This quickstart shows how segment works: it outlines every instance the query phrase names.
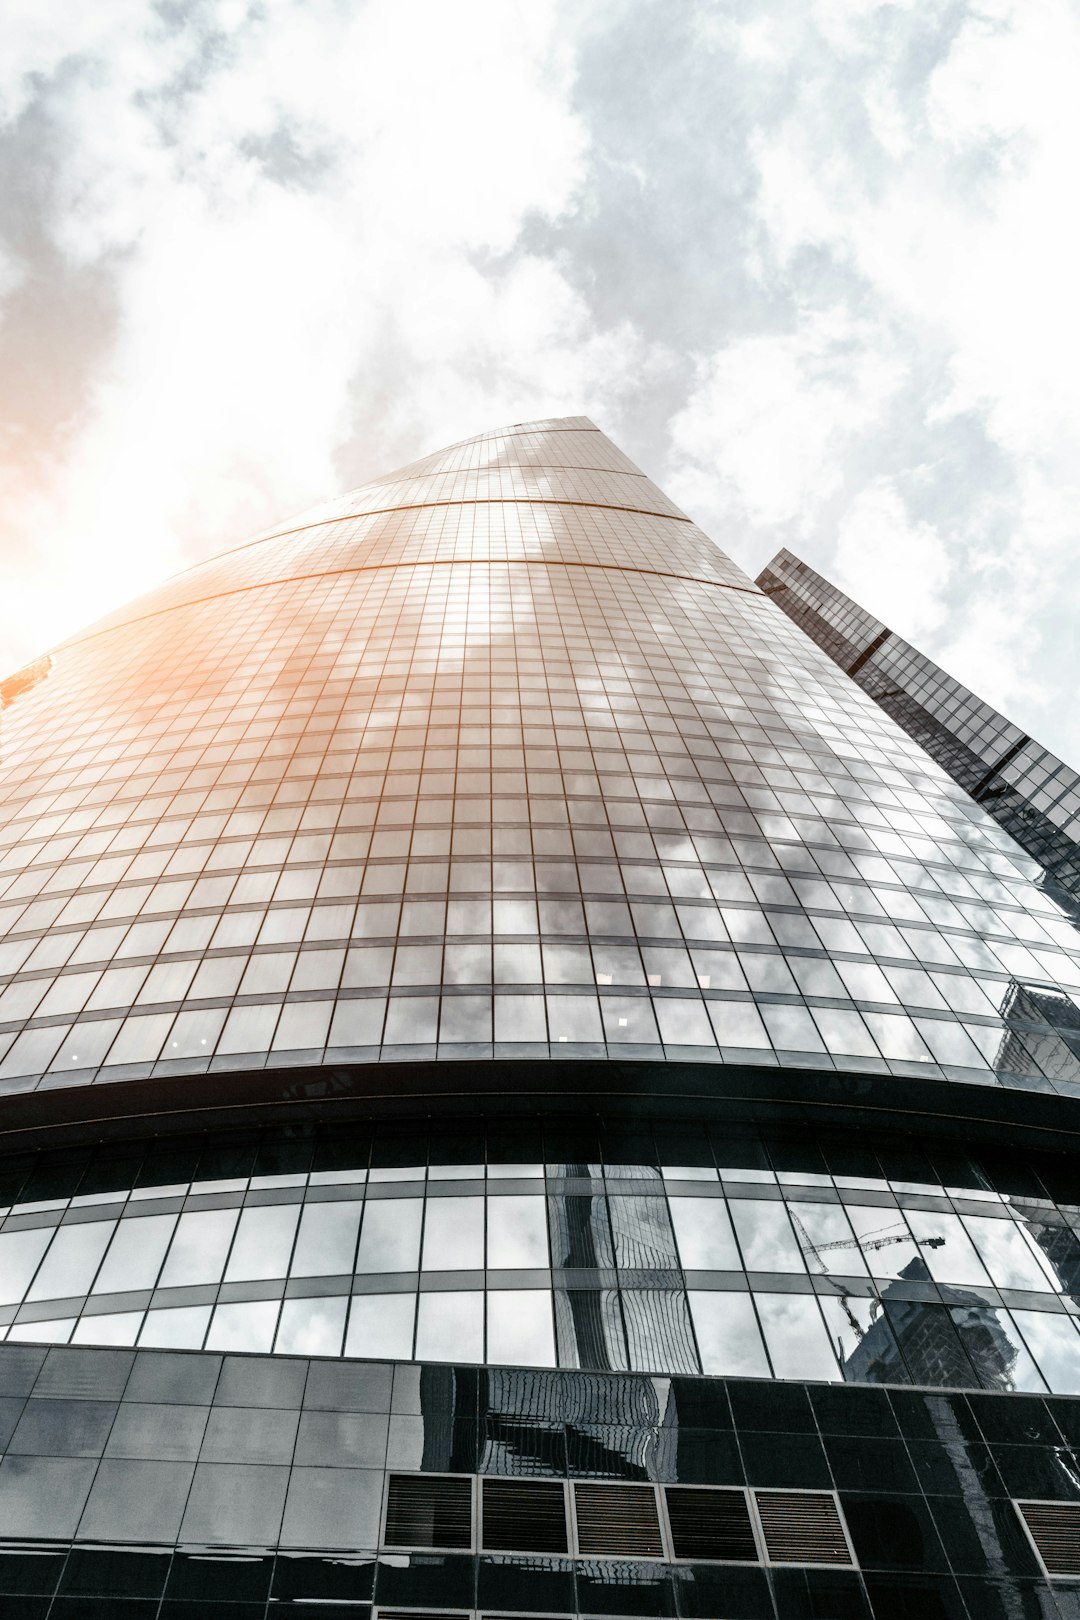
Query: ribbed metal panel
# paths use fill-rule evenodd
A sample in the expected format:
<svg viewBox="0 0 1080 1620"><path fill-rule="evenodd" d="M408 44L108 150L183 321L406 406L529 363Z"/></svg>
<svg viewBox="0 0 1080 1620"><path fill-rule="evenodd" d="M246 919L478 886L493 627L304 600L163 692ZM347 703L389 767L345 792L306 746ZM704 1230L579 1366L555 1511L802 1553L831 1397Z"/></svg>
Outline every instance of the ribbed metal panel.
<svg viewBox="0 0 1080 1620"><path fill-rule="evenodd" d="M488 1478L483 1481L483 1546L488 1549L564 1553L568 1550L565 1495L561 1484L549 1481Z"/></svg>
<svg viewBox="0 0 1080 1620"><path fill-rule="evenodd" d="M675 1557L707 1560L757 1562L758 1554L746 1498L743 1491L688 1487L666 1487L665 1494Z"/></svg>
<svg viewBox="0 0 1080 1620"><path fill-rule="evenodd" d="M382 1608L377 1611L377 1620L467 1620L471 1611L390 1610ZM332 1614L332 1609L327 1612Z"/></svg>
<svg viewBox="0 0 1080 1620"><path fill-rule="evenodd" d="M454 1476L410 1475L391 1475L389 1480L384 1544L388 1546L451 1549L472 1547L472 1479Z"/></svg>
<svg viewBox="0 0 1080 1620"><path fill-rule="evenodd" d="M1057 1576L1080 1576L1080 1504L1025 1502L1017 1504L1048 1573Z"/></svg>
<svg viewBox="0 0 1080 1620"><path fill-rule="evenodd" d="M850 1564L852 1560L835 1500L828 1493L771 1491L756 1491L755 1498L769 1559L775 1563L816 1564Z"/></svg>
<svg viewBox="0 0 1080 1620"><path fill-rule="evenodd" d="M583 1554L641 1557L662 1557L663 1547L654 1493L651 1487L616 1484L589 1483L575 1485L578 1550Z"/></svg>
<svg viewBox="0 0 1080 1620"><path fill-rule="evenodd" d="M391 1610L382 1608L377 1611L377 1620L469 1620L470 1611ZM329 1609L327 1614L332 1614L333 1610Z"/></svg>

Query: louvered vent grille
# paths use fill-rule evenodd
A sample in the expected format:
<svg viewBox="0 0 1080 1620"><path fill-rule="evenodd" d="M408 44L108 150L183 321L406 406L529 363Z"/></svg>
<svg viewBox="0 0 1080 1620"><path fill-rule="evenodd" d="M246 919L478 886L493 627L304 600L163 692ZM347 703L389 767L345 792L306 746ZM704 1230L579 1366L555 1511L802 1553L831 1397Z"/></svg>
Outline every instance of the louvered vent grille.
<svg viewBox="0 0 1080 1620"><path fill-rule="evenodd" d="M472 1482L469 1478L423 1475L391 1475L389 1482L384 1544L390 1546L442 1549L469 1548L472 1543Z"/></svg>
<svg viewBox="0 0 1080 1620"><path fill-rule="evenodd" d="M562 1485L556 1482L490 1478L483 1480L483 1544L487 1549L564 1553L568 1550L565 1497Z"/></svg>
<svg viewBox="0 0 1080 1620"><path fill-rule="evenodd" d="M1048 1573L1053 1576L1080 1576L1080 1505L1056 1503L1026 1502L1017 1504Z"/></svg>
<svg viewBox="0 0 1080 1620"><path fill-rule="evenodd" d="M379 1609L378 1614L378 1620L469 1620L469 1611L435 1611L397 1610ZM333 1616L333 1608L328 1608L328 1615Z"/></svg>
<svg viewBox="0 0 1080 1620"><path fill-rule="evenodd" d="M747 1502L743 1492L668 1486L665 1493L675 1556L679 1558L756 1562L758 1555Z"/></svg>
<svg viewBox="0 0 1080 1620"><path fill-rule="evenodd" d="M756 1491L755 1497L769 1559L775 1563L824 1564L850 1564L852 1560L835 1500L828 1493Z"/></svg>
<svg viewBox="0 0 1080 1620"><path fill-rule="evenodd" d="M663 1550L654 1491L649 1487L612 1484L591 1483L575 1485L575 1499L579 1552L585 1554L642 1557L662 1557Z"/></svg>

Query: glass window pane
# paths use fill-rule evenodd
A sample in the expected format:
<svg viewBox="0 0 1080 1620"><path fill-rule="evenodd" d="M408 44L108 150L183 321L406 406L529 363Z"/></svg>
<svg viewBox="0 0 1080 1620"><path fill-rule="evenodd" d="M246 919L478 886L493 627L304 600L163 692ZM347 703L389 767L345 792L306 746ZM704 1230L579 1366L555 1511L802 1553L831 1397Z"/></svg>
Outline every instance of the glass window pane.
<svg viewBox="0 0 1080 1620"><path fill-rule="evenodd" d="M555 1365L555 1351L551 1295L545 1290L492 1290L488 1295L488 1330L487 1361L496 1364L551 1367Z"/></svg>
<svg viewBox="0 0 1080 1620"><path fill-rule="evenodd" d="M220 1304L215 1308L206 1343L207 1349L262 1352L270 1351L280 1308L280 1300Z"/></svg>
<svg viewBox="0 0 1080 1620"><path fill-rule="evenodd" d="M1073 1395L1080 1394L1080 1337L1073 1319L1066 1315L1044 1312L1013 1310L1012 1315L1052 1392Z"/></svg>
<svg viewBox="0 0 1080 1620"><path fill-rule="evenodd" d="M703 1370L706 1374L740 1376L769 1376L769 1367L750 1295L745 1293L691 1291L688 1296Z"/></svg>
<svg viewBox="0 0 1080 1620"><path fill-rule="evenodd" d="M299 1205L285 1205L243 1209L225 1276L226 1281L253 1280L286 1276L294 1236L300 1212Z"/></svg>
<svg viewBox="0 0 1080 1620"><path fill-rule="evenodd" d="M188 1212L181 1215L160 1280L160 1286L180 1286L216 1282L220 1280L238 1217L238 1211L225 1209Z"/></svg>
<svg viewBox="0 0 1080 1620"><path fill-rule="evenodd" d="M615 1264L607 1212L607 1201L602 1194L592 1195L552 1195L549 1200L553 1265L573 1269L611 1268Z"/></svg>
<svg viewBox="0 0 1080 1620"><path fill-rule="evenodd" d="M243 1053L264 1052L269 1048L280 1009L277 1005L238 1006L230 1012L218 1044L218 1053L222 1055ZM261 958L263 962L275 958Z"/></svg>
<svg viewBox="0 0 1080 1620"><path fill-rule="evenodd" d="M62 1298L86 1294L89 1290L105 1249L117 1223L113 1221L87 1223L59 1228L28 1293L28 1300Z"/></svg>
<svg viewBox="0 0 1080 1620"><path fill-rule="evenodd" d="M274 1348L276 1353L337 1356L341 1351L347 1301L345 1297L307 1298L286 1300L283 1305Z"/></svg>
<svg viewBox="0 0 1080 1620"><path fill-rule="evenodd" d="M495 997L495 1040L501 1042L544 1042L548 1039L543 996L503 995Z"/></svg>
<svg viewBox="0 0 1080 1620"><path fill-rule="evenodd" d="M100 1345L134 1345L145 1314L141 1311L84 1316L78 1320L71 1342Z"/></svg>
<svg viewBox="0 0 1080 1620"><path fill-rule="evenodd" d="M609 1207L617 1264L621 1269L677 1269L678 1264L668 1212L666 1198L653 1196L617 1196L609 1196Z"/></svg>
<svg viewBox="0 0 1080 1620"><path fill-rule="evenodd" d="M732 1217L747 1270L763 1272L803 1272L806 1266L782 1203L751 1200L733 1200L730 1207Z"/></svg>
<svg viewBox="0 0 1080 1620"><path fill-rule="evenodd" d="M142 1346L172 1348L201 1348L211 1314L211 1306L153 1309L148 1312L138 1343Z"/></svg>
<svg viewBox="0 0 1080 1620"><path fill-rule="evenodd" d="M718 1042L722 1047L757 1049L768 1049L770 1045L769 1039L756 1008L752 1004L724 1001L711 1001L707 1004Z"/></svg>
<svg viewBox="0 0 1080 1620"><path fill-rule="evenodd" d="M989 1272L992 1281L1000 1287L1024 1290L1057 1291L1058 1285L1049 1269L1042 1264L1018 1227L1010 1220L964 1216L963 1222Z"/></svg>
<svg viewBox="0 0 1080 1620"><path fill-rule="evenodd" d="M428 1197L424 1233L422 1269L428 1271L479 1269L484 1265L484 1199L480 1197L457 1197L435 1198Z"/></svg>
<svg viewBox="0 0 1080 1620"><path fill-rule="evenodd" d="M698 1373L698 1359L694 1348L686 1297L681 1289L650 1289L632 1288L623 1290L622 1299L631 1369L637 1371L666 1371L689 1374Z"/></svg>
<svg viewBox="0 0 1080 1620"><path fill-rule="evenodd" d="M386 1045L419 1044L435 1042L439 1003L437 999L428 997L393 996L389 999L383 1039Z"/></svg>
<svg viewBox="0 0 1080 1620"><path fill-rule="evenodd" d="M296 1051L322 1048L325 1044L334 1003L327 1000L286 1004L283 1009L274 1036L273 1051Z"/></svg>
<svg viewBox="0 0 1080 1620"><path fill-rule="evenodd" d="M987 1284L987 1274L958 1216L943 1213L908 1209L906 1213L908 1222L920 1246L920 1251L931 1276L935 1281L960 1283Z"/></svg>
<svg viewBox="0 0 1080 1620"><path fill-rule="evenodd" d="M810 1271L820 1274L865 1275L866 1269L859 1247L841 1206L818 1203L793 1202L788 1207L799 1245Z"/></svg>
<svg viewBox="0 0 1080 1620"><path fill-rule="evenodd" d="M317 1276L352 1273L363 1204L358 1200L309 1204L304 1208L290 1270L292 1276Z"/></svg>
<svg viewBox="0 0 1080 1620"><path fill-rule="evenodd" d="M414 1271L418 1268L423 1199L398 1199L376 1200L368 1199L365 1204L356 1269L359 1274L407 1271Z"/></svg>
<svg viewBox="0 0 1080 1620"><path fill-rule="evenodd" d="M417 1322L416 1359L456 1362L482 1362L484 1358L484 1295L482 1291L425 1293L420 1295Z"/></svg>
<svg viewBox="0 0 1080 1620"><path fill-rule="evenodd" d="M662 1039L666 1045L696 1045L714 1047L715 1037L703 1002L686 999L665 998L657 1001L655 1005Z"/></svg>
<svg viewBox="0 0 1080 1620"><path fill-rule="evenodd" d="M806 1295L764 1294L754 1296L776 1377L783 1378L838 1380L840 1375L815 1297Z"/></svg>
<svg viewBox="0 0 1080 1620"><path fill-rule="evenodd" d="M93 1292L100 1293L152 1288L156 1282L161 1263L177 1222L175 1214L126 1219L120 1222L94 1284Z"/></svg>
<svg viewBox="0 0 1080 1620"><path fill-rule="evenodd" d="M593 1043L602 1040L598 1000L588 996L550 995L546 997L548 1010L548 1024L551 1042L578 1042Z"/></svg>
<svg viewBox="0 0 1080 1620"><path fill-rule="evenodd" d="M694 1270L740 1270L741 1264L724 1200L715 1198L671 1197L669 1204L683 1268Z"/></svg>
<svg viewBox="0 0 1080 1620"><path fill-rule="evenodd" d="M844 1377L848 1382L909 1383L910 1379L890 1326L877 1298L819 1296L831 1343L840 1363Z"/></svg>
<svg viewBox="0 0 1080 1620"><path fill-rule="evenodd" d="M607 1041L612 1044L625 1043L639 1043L656 1044L659 1038L651 1002L645 998L631 998L601 997L601 1004Z"/></svg>
<svg viewBox="0 0 1080 1620"><path fill-rule="evenodd" d="M26 1341L48 1343L67 1343L76 1322L76 1317L43 1321L37 1321L11 1327L7 1335L8 1341Z"/></svg>
<svg viewBox="0 0 1080 1620"><path fill-rule="evenodd" d="M344 1355L369 1358L410 1359L412 1355L413 1333L416 1305L416 1293L410 1293L354 1295L351 1304Z"/></svg>
<svg viewBox="0 0 1080 1620"><path fill-rule="evenodd" d="M53 1234L53 1228L0 1234L0 1304L15 1304L21 1301Z"/></svg>
<svg viewBox="0 0 1080 1620"><path fill-rule="evenodd" d="M883 1280L924 1275L924 1264L902 1213L897 1210L874 1206L846 1204L846 1212L859 1239L866 1264L872 1276ZM912 1272L907 1271L914 1261L917 1269Z"/></svg>
<svg viewBox="0 0 1080 1620"><path fill-rule="evenodd" d="M961 1341L984 1387L1004 1392L1023 1391L1045 1393L1047 1386L1020 1335L1006 1310L972 1302L952 1307L950 1313Z"/></svg>
<svg viewBox="0 0 1080 1620"><path fill-rule="evenodd" d="M549 1265L547 1226L545 1202L542 1196L508 1195L489 1199L488 1266L494 1269L543 1268Z"/></svg>
<svg viewBox="0 0 1080 1620"><path fill-rule="evenodd" d="M328 1047L344 1047L378 1045L381 1039L386 1005L384 998L366 998L362 999L341 1001L337 1005L329 1033Z"/></svg>
<svg viewBox="0 0 1080 1620"><path fill-rule="evenodd" d="M615 1289L556 1289L554 1295L559 1364L564 1367L606 1370L626 1370L628 1363L619 1294Z"/></svg>
<svg viewBox="0 0 1080 1620"><path fill-rule="evenodd" d="M442 1043L469 1042L490 1042L492 1038L492 1005L490 996L447 996L442 1003L439 1038Z"/></svg>
<svg viewBox="0 0 1080 1620"><path fill-rule="evenodd" d="M894 1299L886 1296L883 1302L889 1321L915 1383L941 1387L971 1387L978 1382L973 1368L961 1345L949 1312L944 1306Z"/></svg>

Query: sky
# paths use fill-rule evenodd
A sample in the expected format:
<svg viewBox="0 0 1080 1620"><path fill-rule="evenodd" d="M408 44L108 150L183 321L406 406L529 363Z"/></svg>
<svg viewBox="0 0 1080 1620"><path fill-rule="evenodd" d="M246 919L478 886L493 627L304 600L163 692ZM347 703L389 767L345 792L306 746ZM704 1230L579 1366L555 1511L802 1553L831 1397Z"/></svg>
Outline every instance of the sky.
<svg viewBox="0 0 1080 1620"><path fill-rule="evenodd" d="M1080 147L1080 10L1065 0L269 0L7 1L0 22L0 670L8 671L160 579L322 499L474 432L546 415L589 414L751 574L787 545L1063 757L1080 766L1080 303L1076 157Z"/></svg>

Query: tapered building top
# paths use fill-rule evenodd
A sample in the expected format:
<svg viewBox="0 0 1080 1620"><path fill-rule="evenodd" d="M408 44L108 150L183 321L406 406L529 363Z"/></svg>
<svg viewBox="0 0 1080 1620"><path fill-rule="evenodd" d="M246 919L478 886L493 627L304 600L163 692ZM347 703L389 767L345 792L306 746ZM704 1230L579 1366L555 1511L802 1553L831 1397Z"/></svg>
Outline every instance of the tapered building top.
<svg viewBox="0 0 1080 1620"><path fill-rule="evenodd" d="M361 487L180 576L63 645L6 685L0 789L0 1092L9 1094L8 1118L181 1107L193 1097L241 1101L329 1089L428 1096L462 1085L570 1094L579 1083L559 1060L642 1060L653 1068L601 1084L703 1093L766 1068L815 1083L839 1076L926 1080L1078 1093L1073 1040L1080 937L1032 879L1036 866L588 420L569 417L486 433ZM432 1078L443 1061L470 1064L469 1077Z"/></svg>

